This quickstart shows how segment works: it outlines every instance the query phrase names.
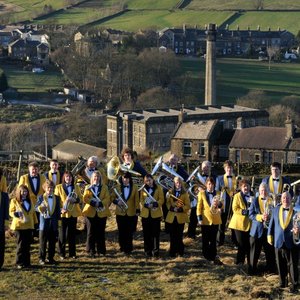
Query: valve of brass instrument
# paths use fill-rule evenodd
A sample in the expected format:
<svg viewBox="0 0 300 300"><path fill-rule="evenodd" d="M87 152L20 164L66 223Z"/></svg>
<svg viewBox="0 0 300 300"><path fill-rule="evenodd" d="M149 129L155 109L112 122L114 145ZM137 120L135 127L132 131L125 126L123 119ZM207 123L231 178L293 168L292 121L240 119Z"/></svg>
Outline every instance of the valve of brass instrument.
<svg viewBox="0 0 300 300"><path fill-rule="evenodd" d="M221 213L222 205L222 203L219 196L217 195L213 197L210 210L212 214L216 214Z"/></svg>

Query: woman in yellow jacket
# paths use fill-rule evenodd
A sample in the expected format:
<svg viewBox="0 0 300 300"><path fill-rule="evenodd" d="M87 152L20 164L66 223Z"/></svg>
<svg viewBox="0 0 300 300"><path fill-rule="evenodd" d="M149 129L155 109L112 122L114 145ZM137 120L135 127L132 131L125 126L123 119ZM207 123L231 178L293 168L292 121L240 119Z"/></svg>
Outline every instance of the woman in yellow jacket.
<svg viewBox="0 0 300 300"><path fill-rule="evenodd" d="M183 235L184 227L185 223L188 223L189 221L188 213L190 209L190 202L189 195L183 187L182 180L178 177L174 177L174 188L168 191L166 198L168 211L166 219L166 222L171 224L170 227L170 248L169 253L170 257L174 257L178 254L179 256L183 256L184 252Z"/></svg>
<svg viewBox="0 0 300 300"><path fill-rule="evenodd" d="M11 230L15 231L16 241L17 246L16 253L16 265L19 270L25 267L30 267L30 247L32 240L32 232L34 228L34 225L38 223L37 217L35 211L35 207L29 197L29 191L26 185L20 185L16 191L16 197L10 201L9 213L12 218Z"/></svg>
<svg viewBox="0 0 300 300"><path fill-rule="evenodd" d="M120 251L126 254L130 254L133 250L133 234L135 230L136 222L136 217L139 213L139 194L137 185L134 184L132 180L131 173L127 172L119 178L119 184L117 188L117 193L121 196L122 200L118 197L115 192L112 196L113 203L116 205L116 218L118 229L118 236ZM124 201L127 207L126 208L122 205L121 201Z"/></svg>
<svg viewBox="0 0 300 300"><path fill-rule="evenodd" d="M7 182L6 178L3 174L3 172L1 168L0 171L0 192L4 192L7 193Z"/></svg>
<svg viewBox="0 0 300 300"><path fill-rule="evenodd" d="M202 233L202 248L203 256L208 260L213 262L218 265L222 264L217 255L217 249L216 242L219 225L222 223L221 216L221 212L223 205L221 201L220 202L219 192L216 192L215 187L215 182L213 177L208 177L205 184L207 189L204 191L200 191L198 194L197 212L198 224L201 225Z"/></svg>
<svg viewBox="0 0 300 300"><path fill-rule="evenodd" d="M247 257L247 261L249 266L250 260L250 252L249 237L249 233L251 226L251 221L249 217L249 209L251 202L250 189L250 185L248 181L243 179L239 182L240 192L234 195L232 206L233 214L229 224L229 228L234 229L237 241L238 247L237 258L236 256L235 264L244 264L246 255Z"/></svg>
<svg viewBox="0 0 300 300"><path fill-rule="evenodd" d="M109 209L110 201L110 197L107 185L102 184L101 174L98 170L92 173L91 180L91 184L86 186L83 196L83 203L85 204L82 213L86 217L87 233L86 250L90 257L94 258L96 254L95 246L97 243L97 254L100 255L100 254L105 255L106 253L105 236L105 230L107 218L111 215Z"/></svg>
<svg viewBox="0 0 300 300"><path fill-rule="evenodd" d="M80 188L78 185L74 185L74 177L70 171L66 171L62 177L62 183L55 186L54 194L60 197L61 204L60 204L62 208L61 213L61 219L62 223L59 229L59 238L58 243L59 255L61 260L65 259L66 253L66 243L68 239L69 251L69 257L76 259L76 233L77 217L81 216L80 204L82 197Z"/></svg>
<svg viewBox="0 0 300 300"><path fill-rule="evenodd" d="M163 215L162 208L164 201L164 196L163 192L162 187L157 185L154 181L152 174L147 174L144 178L144 183L145 185L143 191L141 191L140 200L141 207L142 207L140 215L142 219L143 232L144 240L144 249L146 257L159 257L160 239L160 227L161 219Z"/></svg>

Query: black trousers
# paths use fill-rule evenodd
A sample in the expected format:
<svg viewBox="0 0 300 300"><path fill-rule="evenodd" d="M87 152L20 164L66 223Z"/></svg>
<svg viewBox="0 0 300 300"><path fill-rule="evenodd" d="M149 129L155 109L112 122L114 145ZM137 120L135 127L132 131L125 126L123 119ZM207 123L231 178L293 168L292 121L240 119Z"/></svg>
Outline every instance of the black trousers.
<svg viewBox="0 0 300 300"><path fill-rule="evenodd" d="M175 216L173 223L170 223L170 248L169 253L171 257L177 256L176 255L176 254L183 255L184 253L183 235L184 227L185 224L179 224L176 217Z"/></svg>
<svg viewBox="0 0 300 300"><path fill-rule="evenodd" d="M30 266L30 249L32 238L32 229L28 229L24 230L16 230L15 232L17 249L16 247L16 264L19 265L25 266Z"/></svg>
<svg viewBox="0 0 300 300"><path fill-rule="evenodd" d="M276 272L276 267L275 254L274 247L267 242L267 229L264 229L263 235L259 238L255 238L251 236L250 237L250 268L255 272L257 268L257 264L263 247L264 251L266 259L266 271L275 272Z"/></svg>
<svg viewBox="0 0 300 300"><path fill-rule="evenodd" d="M196 235L196 230L198 222L196 212L196 207L192 207L190 213L190 221L188 227L188 237L195 239Z"/></svg>
<svg viewBox="0 0 300 300"><path fill-rule="evenodd" d="M217 254L216 239L218 231L218 225L203 225L201 226L202 232L202 251L203 255L207 260L214 261L215 259Z"/></svg>
<svg viewBox="0 0 300 300"><path fill-rule="evenodd" d="M4 259L5 245L5 231L0 231L0 268L2 267L4 263Z"/></svg>
<svg viewBox="0 0 300 300"><path fill-rule="evenodd" d="M105 255L106 254L105 233L106 222L107 218L106 217L102 218L98 217L97 213L94 218L87 217L86 224L87 228L87 232L86 251L89 253L94 255L96 252L96 247L97 249L97 254L101 254Z"/></svg>
<svg viewBox="0 0 300 300"><path fill-rule="evenodd" d="M116 218L119 235L118 236L120 251L128 254L132 252L133 248L133 235L135 224L136 219L135 216L126 216L128 215L123 216L117 215Z"/></svg>
<svg viewBox="0 0 300 300"><path fill-rule="evenodd" d="M250 262L250 254L249 235L249 231L243 232L245 231L235 230L235 233L237 241L238 246L238 250L235 262L235 264L244 263L245 261L246 256L248 265Z"/></svg>
<svg viewBox="0 0 300 300"><path fill-rule="evenodd" d="M287 286L287 276L289 272L291 284L293 285L297 285L298 283L298 252L299 250L295 247L291 248L293 249L288 249L284 246L281 248L275 248L275 253L277 266L279 274L280 280L280 284L284 286Z"/></svg>
<svg viewBox="0 0 300 300"><path fill-rule="evenodd" d="M61 219L62 223L62 225L60 229L59 230L59 243L58 241L59 255L65 258L66 254L66 244L68 241L69 251L69 257L77 256L76 255L76 233L77 217L71 217L69 218L63 218Z"/></svg>
<svg viewBox="0 0 300 300"><path fill-rule="evenodd" d="M146 255L149 256L154 256L158 257L159 255L160 239L160 226L161 218L153 218L150 216L147 218L142 218L142 222L144 241L144 250Z"/></svg>
<svg viewBox="0 0 300 300"><path fill-rule="evenodd" d="M47 252L47 244L48 246L48 260L51 261L53 260L55 253L55 246L57 238L58 233L50 227L49 228L45 228L45 230L41 230L39 233L40 249L39 253L39 257L41 260L45 260Z"/></svg>
<svg viewBox="0 0 300 300"><path fill-rule="evenodd" d="M217 242L218 246L222 246L224 244L225 238L226 227L228 215L228 212L223 212L221 215L222 222L219 226L217 236ZM233 229L231 229L231 241L233 244L237 246L237 242L235 233Z"/></svg>

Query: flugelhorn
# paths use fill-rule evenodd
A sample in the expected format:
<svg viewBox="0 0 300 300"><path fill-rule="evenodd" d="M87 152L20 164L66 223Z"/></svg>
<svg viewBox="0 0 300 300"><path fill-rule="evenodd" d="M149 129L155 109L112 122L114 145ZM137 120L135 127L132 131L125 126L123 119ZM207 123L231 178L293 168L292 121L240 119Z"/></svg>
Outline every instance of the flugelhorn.
<svg viewBox="0 0 300 300"><path fill-rule="evenodd" d="M125 201L122 197L121 195L116 188L113 188L113 190L117 197L118 204L117 204L120 209L125 213L127 211L128 207L127 203Z"/></svg>
<svg viewBox="0 0 300 300"><path fill-rule="evenodd" d="M97 207L95 208L97 212L101 212L105 210L105 208L103 204L101 199L98 197L93 189L92 185L91 184L88 188L87 186L87 190L91 191L93 196L93 198L91 200L95 201L97 203ZM99 206L99 204L101 205L102 203L102 207Z"/></svg>

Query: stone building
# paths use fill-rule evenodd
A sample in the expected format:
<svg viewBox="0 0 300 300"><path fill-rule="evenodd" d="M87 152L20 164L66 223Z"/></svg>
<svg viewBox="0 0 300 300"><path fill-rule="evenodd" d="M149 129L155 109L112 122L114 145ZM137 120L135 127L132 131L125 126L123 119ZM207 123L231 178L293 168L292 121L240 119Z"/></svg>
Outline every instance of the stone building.
<svg viewBox="0 0 300 300"><path fill-rule="evenodd" d="M229 159L235 162L250 162L265 163L269 164L275 161L286 163L296 164L300 164L300 133L296 128L293 121L288 118L285 123L285 127L270 127L260 126L252 128L241 128L237 129L229 145Z"/></svg>
<svg viewBox="0 0 300 300"><path fill-rule="evenodd" d="M241 116L243 117L244 127L263 126L268 126L268 113L263 110L243 107L236 105L214 105L210 106L205 106L181 108L161 109L163 110L152 109L128 111L120 111L115 114L109 114L107 117L107 156L111 157L120 153L122 148L126 146L131 148L135 151L139 153L147 151L162 153L170 150L171 144L171 140L180 124L184 122L194 122L214 120L218 120L222 125L223 130L232 130L236 128L237 124L237 119Z"/></svg>

